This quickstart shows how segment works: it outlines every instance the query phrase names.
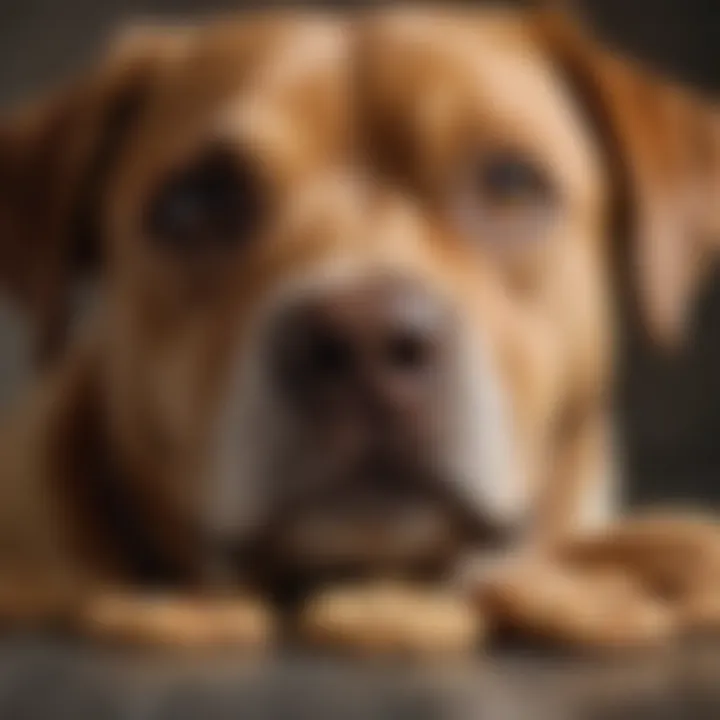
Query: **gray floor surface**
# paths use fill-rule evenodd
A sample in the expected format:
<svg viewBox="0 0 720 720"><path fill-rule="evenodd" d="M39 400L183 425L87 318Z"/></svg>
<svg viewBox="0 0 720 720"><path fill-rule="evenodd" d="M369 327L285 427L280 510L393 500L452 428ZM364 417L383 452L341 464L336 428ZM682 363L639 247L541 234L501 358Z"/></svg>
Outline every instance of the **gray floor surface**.
<svg viewBox="0 0 720 720"><path fill-rule="evenodd" d="M552 657L519 652L466 662L426 664L356 663L305 655L255 659L231 654L197 657L160 653L140 655L80 646L58 640L18 637L0 644L0 719L5 720L221 720L233 718L273 720L717 720L720 716L720 653L717 646L659 652L647 652L619 659Z"/></svg>

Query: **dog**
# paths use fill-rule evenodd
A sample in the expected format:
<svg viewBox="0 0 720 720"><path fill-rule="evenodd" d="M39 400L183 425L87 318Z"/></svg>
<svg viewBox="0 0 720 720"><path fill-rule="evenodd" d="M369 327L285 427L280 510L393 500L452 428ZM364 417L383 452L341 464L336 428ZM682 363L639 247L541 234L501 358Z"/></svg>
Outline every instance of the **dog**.
<svg viewBox="0 0 720 720"><path fill-rule="evenodd" d="M83 617L97 633L145 632L158 642L264 638L278 608L295 607L319 588L380 578L452 588L460 570L492 552L537 559L496 582L461 585L473 608L530 631L595 646L665 636L678 607L661 590L674 578L674 598L710 607L720 543L712 521L622 518L611 413L617 317L625 298L660 344L682 343L696 291L716 252L720 226L720 122L713 104L606 49L576 23L547 10L401 8L335 13L287 10L175 27L149 25L121 33L92 72L4 119L0 127L0 276L8 294L34 321L39 377L8 419L2 435L0 575L3 618ZM427 645L430 605L418 599L419 616L393 632L376 604L352 604L359 593L313 616L315 629L352 624L359 638L403 632L406 645ZM89 279L97 292L90 312L74 322L77 291ZM118 606L88 601L109 587L126 599ZM447 637L480 631L471 621L445 625ZM662 537L673 568L652 564ZM164 600L145 600L158 587Z"/></svg>

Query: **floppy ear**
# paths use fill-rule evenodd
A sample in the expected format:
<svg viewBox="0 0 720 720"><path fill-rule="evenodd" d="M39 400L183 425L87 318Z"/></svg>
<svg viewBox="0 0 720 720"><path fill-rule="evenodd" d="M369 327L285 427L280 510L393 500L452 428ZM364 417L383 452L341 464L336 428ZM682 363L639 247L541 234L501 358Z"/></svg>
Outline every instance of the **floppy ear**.
<svg viewBox="0 0 720 720"><path fill-rule="evenodd" d="M625 231L618 239L620 252L628 270L630 282L645 324L655 338L667 344L678 343L688 325L689 313L701 281L720 250L720 106L627 61L593 41L566 18L551 12L540 13L538 25L544 43L567 77L606 150L610 170L624 218Z"/></svg>
<svg viewBox="0 0 720 720"><path fill-rule="evenodd" d="M35 333L34 356L40 362L48 362L61 350L67 329L76 281L97 261L98 247L96 220L106 178L159 71L179 48L180 35L148 28L122 33L94 71L67 87L0 120L0 287L31 319Z"/></svg>

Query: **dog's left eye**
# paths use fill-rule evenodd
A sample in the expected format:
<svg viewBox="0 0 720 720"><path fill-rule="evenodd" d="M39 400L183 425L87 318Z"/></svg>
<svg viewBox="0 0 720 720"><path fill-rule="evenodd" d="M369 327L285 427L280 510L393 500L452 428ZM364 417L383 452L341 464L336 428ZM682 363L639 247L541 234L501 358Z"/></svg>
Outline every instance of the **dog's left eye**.
<svg viewBox="0 0 720 720"><path fill-rule="evenodd" d="M474 189L484 201L499 205L516 204L530 202L544 202L552 199L553 190L548 177L538 165L522 156L507 152L491 155L478 160L473 172Z"/></svg>
<svg viewBox="0 0 720 720"><path fill-rule="evenodd" d="M486 246L510 251L536 245L537 240L545 235L549 221L554 217L558 204L558 193L550 175L542 165L521 153L510 151L496 151L472 157L462 170L459 183L451 196L450 206L454 221L467 236L482 242Z"/></svg>
<svg viewBox="0 0 720 720"><path fill-rule="evenodd" d="M222 149L218 149L207 153L190 167L167 180L150 206L148 221L150 234L164 245L181 248L193 248L207 245L227 244L242 240L256 232L261 216L261 194L258 181L249 165L240 161L235 155Z"/></svg>

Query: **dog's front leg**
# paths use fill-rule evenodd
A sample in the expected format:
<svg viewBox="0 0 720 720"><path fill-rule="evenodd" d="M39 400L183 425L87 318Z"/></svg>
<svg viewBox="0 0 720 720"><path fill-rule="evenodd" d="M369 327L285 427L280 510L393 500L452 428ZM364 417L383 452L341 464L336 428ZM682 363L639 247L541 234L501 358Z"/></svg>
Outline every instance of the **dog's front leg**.
<svg viewBox="0 0 720 720"><path fill-rule="evenodd" d="M649 512L622 519L603 529L566 539L552 547L509 558L493 565L479 561L464 568L464 585L479 607L497 625L528 636L540 636L547 640L587 648L623 648L659 643L694 629L705 632L720 629L720 527L711 519L696 514L670 510L666 512Z"/></svg>
<svg viewBox="0 0 720 720"><path fill-rule="evenodd" d="M673 609L680 631L720 629L720 525L716 519L705 514L674 509L661 510L657 509L635 514L620 520L604 531L581 536L565 543L557 549L562 562L570 567L594 569L610 567L619 568L636 579L653 596Z"/></svg>
<svg viewBox="0 0 720 720"><path fill-rule="evenodd" d="M667 605L647 591L632 574L617 567L589 567L571 566L550 555L527 555L493 562L490 567L482 560L464 569L462 585L479 613L485 616L487 624L494 632L509 633L524 640L538 640L571 648L593 650L613 650L660 644L671 637L676 629L676 615Z"/></svg>

